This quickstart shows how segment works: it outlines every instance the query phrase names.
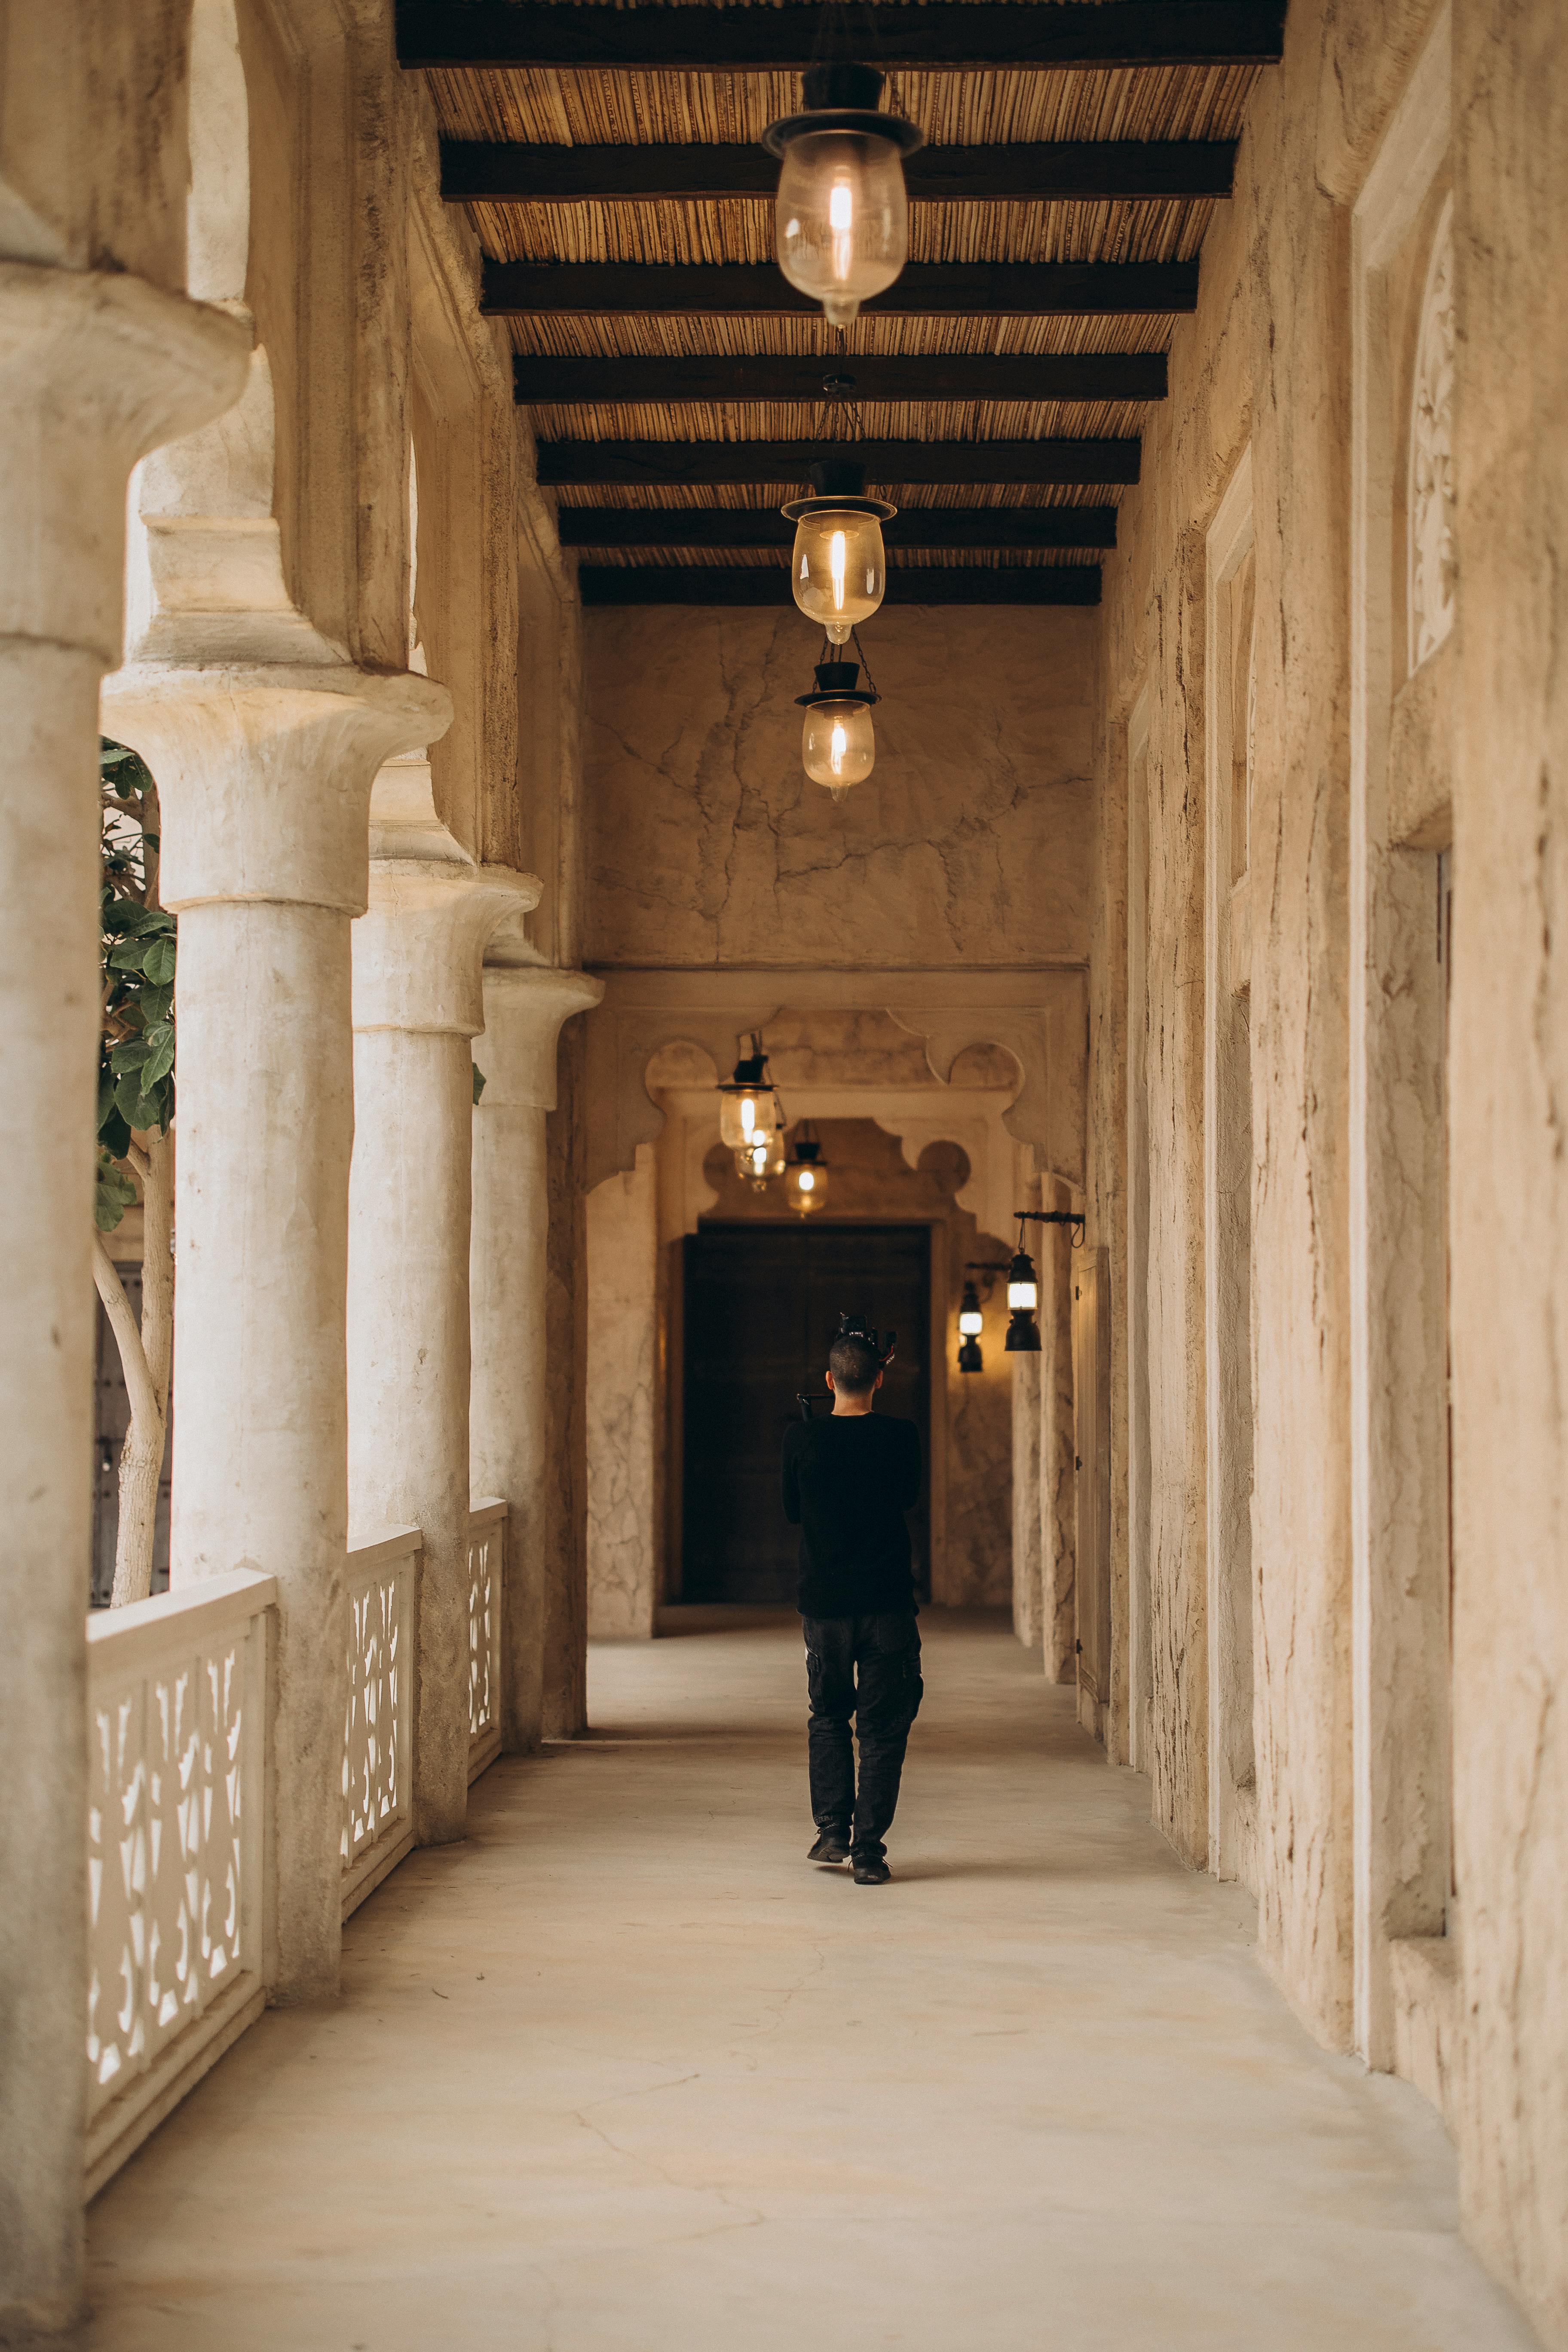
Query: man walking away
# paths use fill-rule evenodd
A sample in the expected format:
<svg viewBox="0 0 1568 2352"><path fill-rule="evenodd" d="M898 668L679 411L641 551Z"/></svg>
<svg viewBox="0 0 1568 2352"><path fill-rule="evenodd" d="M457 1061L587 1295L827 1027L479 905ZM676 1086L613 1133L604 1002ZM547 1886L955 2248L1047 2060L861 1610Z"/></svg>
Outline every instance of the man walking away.
<svg viewBox="0 0 1568 2352"><path fill-rule="evenodd" d="M782 1458L784 1506L789 1523L802 1527L798 1606L804 1623L809 1692L808 1753L813 1815L819 1833L807 1859L835 1865L849 1855L858 1885L883 1885L889 1877L883 1841L896 1807L907 1740L923 1694L910 1544L905 1516L918 1502L921 1470L920 1433L912 1422L872 1412L884 1362L871 1335L849 1326L832 1344L826 1378L835 1401L831 1416L790 1424ZM854 1715L859 1744L859 1779L857 1786L849 1723Z"/></svg>

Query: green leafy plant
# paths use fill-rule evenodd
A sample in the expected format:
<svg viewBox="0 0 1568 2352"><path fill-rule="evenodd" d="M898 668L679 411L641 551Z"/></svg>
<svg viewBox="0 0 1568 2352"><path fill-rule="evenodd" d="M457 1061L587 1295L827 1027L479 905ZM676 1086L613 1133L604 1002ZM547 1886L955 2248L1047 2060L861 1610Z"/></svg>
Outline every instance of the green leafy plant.
<svg viewBox="0 0 1568 2352"><path fill-rule="evenodd" d="M138 1196L123 1165L131 1152L132 1130L166 1134L174 1119L175 1046L174 997L176 955L176 920L157 904L157 801L154 782L138 753L100 738L100 772L103 815L101 910L102 1016L98 1115L99 1152L95 1217L100 1231L112 1232Z"/></svg>
<svg viewBox="0 0 1568 2352"><path fill-rule="evenodd" d="M175 922L158 902L159 817L155 781L134 751L100 739L101 855L101 1013L93 1264L95 1284L120 1354L132 1415L119 1465L119 1513L112 1606L143 1600L150 1591L159 1486L166 1446L173 1332L173 1205ZM139 1200L142 1212L141 1315L133 1311L121 1275L105 1243Z"/></svg>

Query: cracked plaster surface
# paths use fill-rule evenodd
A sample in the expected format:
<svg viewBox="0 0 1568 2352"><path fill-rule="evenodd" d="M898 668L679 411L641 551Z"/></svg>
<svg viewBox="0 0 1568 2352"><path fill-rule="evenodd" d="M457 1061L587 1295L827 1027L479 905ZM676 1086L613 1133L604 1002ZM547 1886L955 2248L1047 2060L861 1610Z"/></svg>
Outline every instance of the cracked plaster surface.
<svg viewBox="0 0 1568 2352"><path fill-rule="evenodd" d="M867 625L878 691L878 762L870 778L838 805L803 774L795 697L808 686L815 645L801 616L742 609L678 612L652 608L587 614L588 721L585 740L590 887L589 961L603 964L1004 964L1086 954L1093 614L1073 612L897 609Z"/></svg>

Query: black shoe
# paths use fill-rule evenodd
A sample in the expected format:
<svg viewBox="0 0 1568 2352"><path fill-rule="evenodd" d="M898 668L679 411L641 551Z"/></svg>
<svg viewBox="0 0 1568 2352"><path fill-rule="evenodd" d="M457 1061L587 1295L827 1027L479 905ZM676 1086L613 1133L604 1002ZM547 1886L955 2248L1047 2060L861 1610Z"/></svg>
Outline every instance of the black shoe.
<svg viewBox="0 0 1568 2352"><path fill-rule="evenodd" d="M881 1857L855 1857L853 1867L853 1880L859 1885L883 1885L890 1880L891 1873L886 1862Z"/></svg>
<svg viewBox="0 0 1568 2352"><path fill-rule="evenodd" d="M842 1864L849 1855L847 1833L832 1829L823 1829L808 1853L807 1859L814 1863L828 1864Z"/></svg>

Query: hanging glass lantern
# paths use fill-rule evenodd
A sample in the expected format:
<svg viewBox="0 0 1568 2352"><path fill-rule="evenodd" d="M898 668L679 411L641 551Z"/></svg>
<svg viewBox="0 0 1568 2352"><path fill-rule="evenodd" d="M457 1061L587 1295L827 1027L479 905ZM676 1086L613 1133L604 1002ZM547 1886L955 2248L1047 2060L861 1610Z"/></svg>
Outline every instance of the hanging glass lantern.
<svg viewBox="0 0 1568 2352"><path fill-rule="evenodd" d="M876 746L870 711L878 698L874 692L857 690L859 665L849 663L827 663L816 666L816 692L795 698L805 710L802 741L802 757L806 775L830 791L836 802L841 801L851 786L864 780L873 768Z"/></svg>
<svg viewBox="0 0 1568 2352"><path fill-rule="evenodd" d="M806 617L823 627L833 645L846 644L856 624L873 615L882 603L886 583L886 561L880 525L898 512L894 505L865 496L865 467L851 458L829 457L814 462L806 470L814 495L787 503L780 511L797 525L792 561L792 591L797 606Z"/></svg>
<svg viewBox="0 0 1568 2352"><path fill-rule="evenodd" d="M1010 1310L1009 1326L1004 1344L1005 1352L1040 1352L1042 1342L1035 1317L1038 1302L1038 1286L1033 1259L1020 1248L1014 1255L1008 1270L1007 1303Z"/></svg>
<svg viewBox="0 0 1568 2352"><path fill-rule="evenodd" d="M720 1081L720 1129L721 1141L738 1155L750 1149L757 1137L766 1139L784 1125L783 1106L767 1077L767 1055L754 1050L752 1055L737 1061L730 1082Z"/></svg>
<svg viewBox="0 0 1568 2352"><path fill-rule="evenodd" d="M787 1161L782 1110L778 1124L770 1128L760 1126L754 1129L750 1142L735 1154L737 1172L759 1192L764 1190L769 1181L785 1173Z"/></svg>
<svg viewBox="0 0 1568 2352"><path fill-rule="evenodd" d="M829 324L843 328L854 322L861 304L895 283L908 258L908 207L901 159L924 142L914 124L878 111L885 76L867 65L839 61L808 68L802 85L805 111L769 125L762 143L783 161L774 215L778 265L790 284L823 307Z"/></svg>
<svg viewBox="0 0 1568 2352"><path fill-rule="evenodd" d="M785 1178L786 1196L790 1207L804 1217L816 1213L825 1205L828 1188L828 1169L821 1155L821 1145L815 1136L803 1134L796 1139L795 1160L787 1167Z"/></svg>

